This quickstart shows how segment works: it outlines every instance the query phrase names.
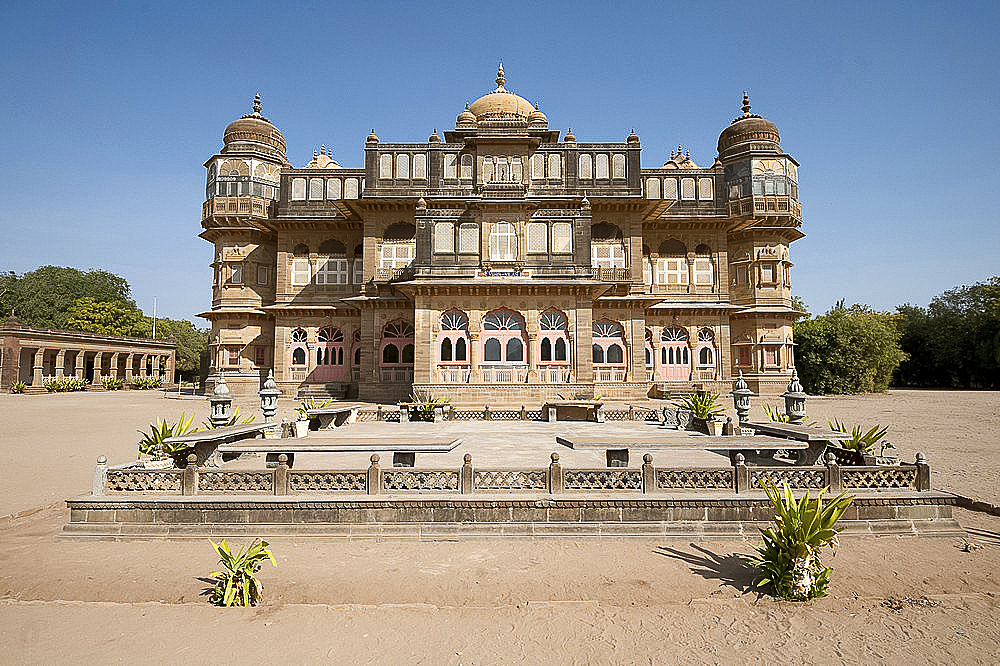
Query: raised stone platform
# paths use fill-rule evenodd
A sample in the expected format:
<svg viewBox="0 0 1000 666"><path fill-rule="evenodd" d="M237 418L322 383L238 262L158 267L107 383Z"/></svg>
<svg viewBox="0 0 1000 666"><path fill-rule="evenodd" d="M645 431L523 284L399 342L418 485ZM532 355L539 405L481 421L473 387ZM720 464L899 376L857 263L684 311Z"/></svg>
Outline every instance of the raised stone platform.
<svg viewBox="0 0 1000 666"><path fill-rule="evenodd" d="M349 538L354 539L410 539L588 537L639 538L759 536L758 528L769 522L773 513L765 496L749 497L726 492L695 491L648 497L536 497L494 494L465 500L443 495L335 498L290 496L224 497L220 496L99 498L91 496L68 501L72 519L64 528L65 537L121 540L152 538L194 538L232 536ZM943 536L952 537L964 534L951 513L959 498L949 493L897 491L858 495L840 522L845 534Z"/></svg>

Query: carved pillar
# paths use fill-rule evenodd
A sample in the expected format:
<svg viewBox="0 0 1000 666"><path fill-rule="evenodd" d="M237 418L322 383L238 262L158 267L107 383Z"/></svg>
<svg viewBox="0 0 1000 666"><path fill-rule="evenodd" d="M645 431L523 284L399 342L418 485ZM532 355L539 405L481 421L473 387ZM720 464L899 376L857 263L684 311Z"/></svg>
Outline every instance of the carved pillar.
<svg viewBox="0 0 1000 666"><path fill-rule="evenodd" d="M480 335L479 331L475 331L469 330L469 337L470 341L469 350L470 378L470 383L481 383L481 374L479 366L479 360L480 350L479 343Z"/></svg>
<svg viewBox="0 0 1000 666"><path fill-rule="evenodd" d="M124 378L126 383L131 384L133 377L133 371L134 355L131 353L125 353L125 376Z"/></svg>
<svg viewBox="0 0 1000 666"><path fill-rule="evenodd" d="M575 375L579 383L590 383L594 382L593 354L592 350L593 340L593 317L592 304L590 300L581 298L578 302L576 312L575 323L576 329L574 337L576 350L575 357Z"/></svg>
<svg viewBox="0 0 1000 666"><path fill-rule="evenodd" d="M527 332L528 342L526 352L526 357L528 368L528 383L538 383L537 358L537 353L536 348L538 336L537 332Z"/></svg>
<svg viewBox="0 0 1000 666"><path fill-rule="evenodd" d="M687 292L690 293L694 292L695 277L694 276L694 260L695 256L694 253L689 250L686 256L686 260L688 277Z"/></svg>
<svg viewBox="0 0 1000 666"><path fill-rule="evenodd" d="M113 378L118 378L118 362L120 354L119 352L115 352L111 354L109 372L109 376Z"/></svg>
<svg viewBox="0 0 1000 666"><path fill-rule="evenodd" d="M635 382L646 382L645 347L645 320L641 310L636 309L630 312L631 325L630 329L630 357L628 365L630 369L629 375L624 380Z"/></svg>
<svg viewBox="0 0 1000 666"><path fill-rule="evenodd" d="M32 385L37 387L42 385L43 379L44 360L45 348L39 348L35 353L33 357L33 372Z"/></svg>
<svg viewBox="0 0 1000 666"><path fill-rule="evenodd" d="M64 377L65 358L66 350L61 348L57 353L55 362L54 375L60 378Z"/></svg>
<svg viewBox="0 0 1000 666"><path fill-rule="evenodd" d="M96 352L94 356L94 369L91 381L92 386L101 384L101 379L103 359L105 352Z"/></svg>

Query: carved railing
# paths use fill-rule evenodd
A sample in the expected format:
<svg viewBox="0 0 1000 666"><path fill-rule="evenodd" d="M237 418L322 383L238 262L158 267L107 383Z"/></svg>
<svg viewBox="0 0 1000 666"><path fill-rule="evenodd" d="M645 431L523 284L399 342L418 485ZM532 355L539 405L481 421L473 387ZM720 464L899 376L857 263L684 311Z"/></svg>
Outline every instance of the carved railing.
<svg viewBox="0 0 1000 666"><path fill-rule="evenodd" d="M607 282L627 282L631 280L631 272L630 268L616 268L592 267L591 271L592 277L596 280Z"/></svg>
<svg viewBox="0 0 1000 666"><path fill-rule="evenodd" d="M469 382L470 370L470 365L439 365L437 368L438 379L441 383L456 384L464 384Z"/></svg>
<svg viewBox="0 0 1000 666"><path fill-rule="evenodd" d="M459 469L380 468L378 454L373 454L368 470L290 470L286 453L280 455L276 468L269 470L226 470L197 467L197 455L191 454L183 470L122 467L108 468L101 458L94 476L94 496L134 495L296 495L349 493L369 495L424 492L469 494L519 491L533 493L632 493L649 494L679 490L729 491L738 494L762 491L761 483L786 484L797 490L817 490L828 487L834 494L843 490L930 490L930 467L920 453L915 463L890 466L840 466L830 454L824 466L749 466L738 453L732 466L716 468L662 468L652 465L652 454L646 453L639 468L562 469L559 453L552 453L549 467L540 469L475 469L468 453Z"/></svg>
<svg viewBox="0 0 1000 666"><path fill-rule="evenodd" d="M246 215L265 218L269 216L268 209L271 204L271 200L252 196L220 197L216 196L203 203L203 214L201 218L205 219L213 215Z"/></svg>
<svg viewBox="0 0 1000 666"><path fill-rule="evenodd" d="M486 365L480 366L482 383L494 384L507 383L525 383L527 378L528 365L498 365L494 366Z"/></svg>

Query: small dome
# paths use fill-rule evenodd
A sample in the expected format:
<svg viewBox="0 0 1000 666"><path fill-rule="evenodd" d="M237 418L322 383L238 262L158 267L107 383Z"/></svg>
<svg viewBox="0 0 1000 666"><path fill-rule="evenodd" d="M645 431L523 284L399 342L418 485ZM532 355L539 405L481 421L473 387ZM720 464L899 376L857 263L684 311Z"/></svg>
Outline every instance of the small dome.
<svg viewBox="0 0 1000 666"><path fill-rule="evenodd" d="M256 150L270 156L279 158L282 162L286 162L285 155L286 144L282 133L264 117L260 113L261 108L259 93L254 97L253 113L245 115L229 124L224 133L224 145L223 152L242 150Z"/></svg>
<svg viewBox="0 0 1000 666"><path fill-rule="evenodd" d="M466 103L465 108L458 116L456 122L456 129L474 129L476 126L476 116L470 111L470 107L468 103Z"/></svg>
<svg viewBox="0 0 1000 666"><path fill-rule="evenodd" d="M370 135L367 137L366 142L367 143L377 144L379 141L378 137L374 134L374 129L372 129Z"/></svg>
<svg viewBox="0 0 1000 666"><path fill-rule="evenodd" d="M440 143L441 139L437 132L435 127L432 133L428 139L428 143Z"/></svg>
<svg viewBox="0 0 1000 666"><path fill-rule="evenodd" d="M517 117L527 119L535 109L528 101L512 92L505 89L504 85L506 81L501 63L499 67L496 82L498 87L493 91L481 97L471 104L467 109L474 115L476 122L487 118L498 119Z"/></svg>
<svg viewBox="0 0 1000 666"><path fill-rule="evenodd" d="M534 108L534 110L529 114L528 119L529 127L534 128L547 128L548 125L547 118L544 113L539 110L537 101Z"/></svg>
<svg viewBox="0 0 1000 666"><path fill-rule="evenodd" d="M569 128L564 138L564 142L576 142L576 138L573 134L571 128Z"/></svg>
<svg viewBox="0 0 1000 666"><path fill-rule="evenodd" d="M719 157L723 159L731 154L735 153L735 148L748 143L773 143L775 149L779 149L780 136L777 127L771 122L756 114L751 114L748 94L744 92L742 109L744 113L735 119L720 135L718 142Z"/></svg>
<svg viewBox="0 0 1000 666"><path fill-rule="evenodd" d="M633 128L627 138L627 143L639 143L639 138L635 133L634 128Z"/></svg>

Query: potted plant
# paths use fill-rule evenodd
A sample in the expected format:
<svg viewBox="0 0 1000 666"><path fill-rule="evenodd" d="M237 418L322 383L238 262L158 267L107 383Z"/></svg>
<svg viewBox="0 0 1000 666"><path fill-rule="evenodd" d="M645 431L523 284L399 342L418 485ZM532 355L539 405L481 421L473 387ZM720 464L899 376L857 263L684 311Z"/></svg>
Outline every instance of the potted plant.
<svg viewBox="0 0 1000 666"><path fill-rule="evenodd" d="M298 438L306 437L309 429L309 425L311 420L308 414L308 410L321 409L327 406L332 402L328 399L319 403L315 398L309 397L301 401L299 406L294 409L296 419L292 425L294 436Z"/></svg>
<svg viewBox="0 0 1000 666"><path fill-rule="evenodd" d="M412 406L410 414L411 420L415 420L429 422L435 422L438 420L444 420L444 410L446 405L450 403L450 399L445 397L436 397L429 392L417 390L411 393L409 401Z"/></svg>
<svg viewBox="0 0 1000 666"><path fill-rule="evenodd" d="M177 423L172 424L158 418L156 423L150 425L150 433L145 433L138 431L141 437L138 443L139 458L143 468L159 469L182 466L191 447L185 444L176 444L163 442L168 438L199 431L193 426L193 415L187 418L183 411Z"/></svg>
<svg viewBox="0 0 1000 666"><path fill-rule="evenodd" d="M691 426L707 434L715 436L721 435L724 424L723 420L716 418L724 413L722 406L718 403L719 395L711 392L698 392L674 403L678 410L680 416L680 411L688 411L691 415Z"/></svg>

